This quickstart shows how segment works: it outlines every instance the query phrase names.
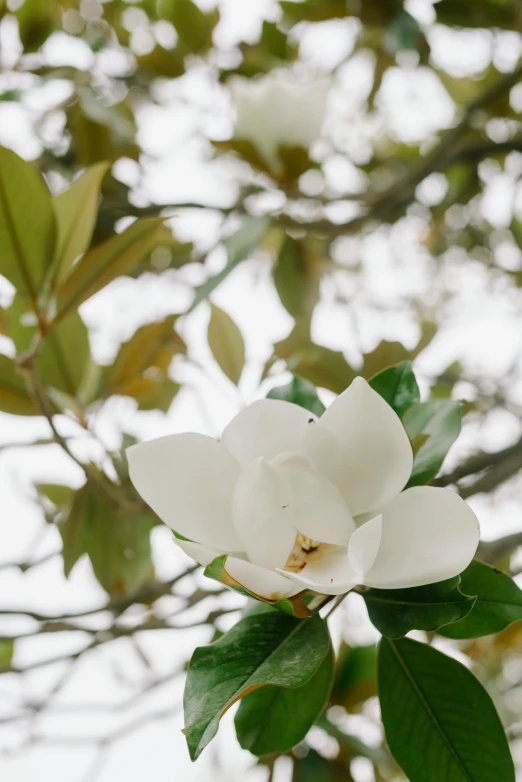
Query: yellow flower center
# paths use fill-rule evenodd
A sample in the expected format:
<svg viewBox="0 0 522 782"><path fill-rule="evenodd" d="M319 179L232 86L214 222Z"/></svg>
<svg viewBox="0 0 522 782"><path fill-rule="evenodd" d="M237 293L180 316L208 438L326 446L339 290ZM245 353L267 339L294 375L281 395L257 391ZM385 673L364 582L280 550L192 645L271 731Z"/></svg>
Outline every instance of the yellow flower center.
<svg viewBox="0 0 522 782"><path fill-rule="evenodd" d="M283 569L290 572L300 572L307 565L310 560L319 556L324 552L326 545L303 535L302 533L298 533L295 540L293 548L285 564Z"/></svg>

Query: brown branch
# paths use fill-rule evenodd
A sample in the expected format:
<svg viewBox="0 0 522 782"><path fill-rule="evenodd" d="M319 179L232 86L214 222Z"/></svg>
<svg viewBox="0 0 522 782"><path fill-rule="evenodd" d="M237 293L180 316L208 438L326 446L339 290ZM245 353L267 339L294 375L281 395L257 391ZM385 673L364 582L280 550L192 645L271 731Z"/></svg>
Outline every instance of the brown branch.
<svg viewBox="0 0 522 782"><path fill-rule="evenodd" d="M477 552L477 558L490 564L494 564L505 555L512 552L517 548L522 546L522 532L517 532L492 541L485 541L480 543Z"/></svg>
<svg viewBox="0 0 522 782"><path fill-rule="evenodd" d="M513 445L507 447L496 452L481 452L469 458L461 465L457 467L451 472L438 477L432 481L432 485L439 486L446 486L457 483L464 478L486 471L492 470L492 468L505 465L506 461L509 465L508 471L504 466L501 473L506 472L507 477L512 477L508 473L514 468L522 469L522 437ZM478 493L477 490L472 493Z"/></svg>
<svg viewBox="0 0 522 782"><path fill-rule="evenodd" d="M169 580L162 582L154 582L146 585L131 595L109 601L103 605L96 608L87 609L83 611L53 615L44 614L27 609L4 609L0 607L0 617L12 615L25 616L39 622L58 622L81 618L104 612L110 612L114 614L121 614L132 605L143 603L148 604L171 592L173 586L198 569L199 565L195 564ZM209 595L218 594L220 590L209 592L198 591L194 595Z"/></svg>

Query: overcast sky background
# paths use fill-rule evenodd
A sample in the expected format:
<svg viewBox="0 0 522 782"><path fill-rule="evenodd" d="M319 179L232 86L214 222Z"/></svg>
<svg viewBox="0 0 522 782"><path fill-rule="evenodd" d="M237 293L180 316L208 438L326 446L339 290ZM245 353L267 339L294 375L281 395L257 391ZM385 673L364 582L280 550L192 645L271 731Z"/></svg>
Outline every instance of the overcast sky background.
<svg viewBox="0 0 522 782"><path fill-rule="evenodd" d="M29 723L0 724L0 777L6 782L109 782L113 780L171 782L264 781L266 776L248 753L240 750L234 737L231 712L223 719L219 735L194 766L190 762L181 730L181 679L164 687L136 710L110 714L95 707L127 700L151 676L129 639L121 639L92 653L77 665L58 700L64 708L32 721L31 730L50 741L24 748ZM368 238L357 250L363 261L363 271L353 275L354 241L338 241L336 261L345 268L324 282L323 297L313 321L313 339L341 351L356 365L360 358L359 339L368 351L382 338L415 345L418 335L411 316L411 296L436 305L441 284L456 292L445 308L441 333L415 364L425 392L430 377L456 359L472 370L498 380L513 366L520 368L522 337L519 314L521 294L499 279L495 282L478 262L465 261L459 252L439 272L420 244L423 219L414 215ZM99 414L96 430L109 447L116 446L122 429L143 438L190 430L217 436L236 411L275 384L273 379L258 389L259 372L274 342L288 334L293 322L280 305L272 285L268 260L260 256L239 267L218 289L213 300L236 320L246 339L249 365L238 392L219 371L206 344L207 304L182 321L181 332L202 369L174 367L174 377L187 382L168 414L136 412L132 400L111 400ZM232 130L232 108L226 88L216 86L212 69L201 63L183 78L163 85L156 96L160 104L138 110L139 140L144 150L144 175L131 160L118 163L117 176L136 187L136 203L147 196L158 202L195 201L218 204L230 202L236 191L236 170L223 162L208 160L208 138L226 138ZM22 560L59 549L58 532L46 528L32 492L34 482L82 483L82 473L56 446L0 451L0 563ZM82 306L81 313L91 330L93 356L106 363L137 326L188 306L192 285L224 265L224 252L217 250L205 270L193 264L172 275L118 280ZM400 66L389 73L381 89L379 122L405 142L413 142L453 123L455 106L436 77L405 54ZM26 574L0 568L0 605L54 613L98 606L105 599L84 558L65 581L60 557ZM375 129L364 116L363 103L371 70L359 54L334 74L324 135L354 157ZM458 33L436 28L430 32L433 60L454 75L479 74L492 58L500 70L510 70L522 52L520 35L506 33L498 38L480 31ZM40 114L66 97L67 84L58 81L26 91L22 104L0 104L0 141L28 159L37 158L41 147L33 129ZM352 49L357 24L346 21L325 23L301 35L301 70L311 74L331 73ZM223 15L214 39L224 50L257 36L263 18L276 19L276 4L270 0L227 0L219 4ZM522 168L522 155L512 154L505 174L493 164L481 168L486 185L482 208L496 227L509 224L512 205L522 212L522 196L514 184ZM157 672L169 672L189 656L195 645L209 641L209 628L141 633L139 643ZM8 675L0 678L0 717L17 711L17 704L41 698L61 674L62 665L52 665L21 677ZM43 47L46 61L114 72L125 66L117 50L95 56L79 40L54 34ZM493 498L472 497L486 540L520 528L520 505L512 491L500 490ZM512 414L497 412L482 426L470 423L449 459L475 446L496 449L518 439L521 427ZM171 704L173 716L149 724L114 745L97 770L95 747L73 743L75 737L97 736ZM49 635L17 645L15 662L20 665L84 646L86 639L70 633ZM369 642L377 637L355 595L335 614L335 638L344 635L353 642ZM173 221L180 238L191 238L203 249L210 246L220 225L218 213L195 211ZM189 563L165 528L153 531L158 576L167 578ZM22 441L49 434L44 420L0 415L0 442ZM331 191L343 195L358 185L349 160L338 155L330 157L324 172ZM5 69L15 58L19 44L9 18L0 23L1 58ZM380 738L373 722L377 704L369 703L367 715L350 718L349 728L371 742ZM425 25L432 19L431 2L414 0L407 7ZM0 73L0 89L30 85L30 75ZM443 182L437 174L420 187L422 199L438 199ZM0 634L32 629L31 621L3 619ZM355 782L371 782L373 775L362 760L352 769ZM62 131L61 110L43 128L51 139ZM6 304L14 294L10 284L0 281L0 304ZM77 454L96 453L95 443L75 442ZM138 18L134 34L136 47L148 45ZM510 388L511 401L522 403L521 380ZM90 711L69 711L67 705L90 704ZM506 265L519 260L508 247L504 252ZM288 782L284 760L275 782ZM462 399L471 392L463 385L457 389ZM61 419L60 431L69 432L71 424ZM9 352L8 340L2 339L0 350ZM350 313L341 299L351 298ZM332 395L320 392L327 403Z"/></svg>

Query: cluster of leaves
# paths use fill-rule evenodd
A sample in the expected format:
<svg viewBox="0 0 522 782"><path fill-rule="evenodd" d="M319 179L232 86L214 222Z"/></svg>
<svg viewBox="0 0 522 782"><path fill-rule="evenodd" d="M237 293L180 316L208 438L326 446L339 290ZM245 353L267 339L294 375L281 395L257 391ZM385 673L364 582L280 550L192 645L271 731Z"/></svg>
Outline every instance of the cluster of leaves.
<svg viewBox="0 0 522 782"><path fill-rule="evenodd" d="M0 148L0 233L2 248L1 272L17 290L10 306L3 313L3 332L12 342L15 356L0 355L0 410L17 415L45 415L50 421L56 412L66 415L80 427L87 429L94 414L112 395L133 397L139 409L168 409L180 386L168 375L173 356L186 353L186 345L176 330L176 314L140 327L121 347L110 366L96 364L91 354L87 327L77 310L80 305L121 275L129 274L149 259L153 249L175 241L161 218L136 219L127 229L93 246L91 242L99 205L100 189L108 167L106 163L93 164L65 191L52 197L38 171L7 148ZM80 556L87 552L98 581L111 595L131 594L153 575L149 537L156 518L131 495L129 500L93 464L86 468L88 481L76 494L66 486L43 486L37 487L63 538L64 570L67 576ZM27 229L27 215L33 215L31 230Z"/></svg>
<svg viewBox="0 0 522 782"><path fill-rule="evenodd" d="M371 622L382 635L378 656L378 691L386 738L391 752L412 781L456 779L491 782L496 779L515 780L514 768L503 728L489 695L467 667L432 647L403 637L413 630L436 632L453 639L470 639L497 632L522 618L522 591L508 575L475 559L461 576L431 585L393 590L357 587L366 604ZM191 757L195 760L217 732L219 719L235 701L242 699L235 721L239 744L259 756L289 751L302 740L326 708L333 684L335 668L326 622L317 611L302 612L302 595L271 605L257 597L261 603L215 643L195 650L190 664L185 693L185 732ZM459 403L442 400L422 403L411 364L404 362L375 375L370 384L402 419L416 453L409 486L427 483L435 475L460 429ZM289 385L274 388L268 396L296 403L320 415L324 409L312 384L295 377ZM226 555L208 566L204 573L235 589L241 589L226 579Z"/></svg>

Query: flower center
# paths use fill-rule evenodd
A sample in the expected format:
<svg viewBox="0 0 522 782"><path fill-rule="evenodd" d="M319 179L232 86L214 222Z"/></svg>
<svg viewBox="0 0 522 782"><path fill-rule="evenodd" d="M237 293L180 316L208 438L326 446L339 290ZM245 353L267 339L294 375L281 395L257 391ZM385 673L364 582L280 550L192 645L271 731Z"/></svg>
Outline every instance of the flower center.
<svg viewBox="0 0 522 782"><path fill-rule="evenodd" d="M301 532L297 533L293 548L286 562L283 569L290 572L300 572L308 563L311 559L315 559L323 554L328 545L304 536Z"/></svg>

